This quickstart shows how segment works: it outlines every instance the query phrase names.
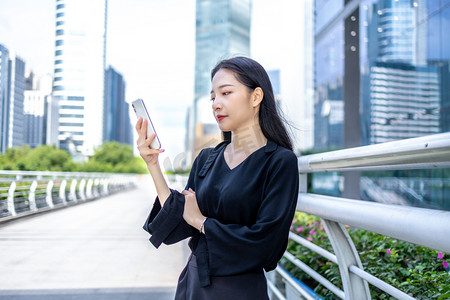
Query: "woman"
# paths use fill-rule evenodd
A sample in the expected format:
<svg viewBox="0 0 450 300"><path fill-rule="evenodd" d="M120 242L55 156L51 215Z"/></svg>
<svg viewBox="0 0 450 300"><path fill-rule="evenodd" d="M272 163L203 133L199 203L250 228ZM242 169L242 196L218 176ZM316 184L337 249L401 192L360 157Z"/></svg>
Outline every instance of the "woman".
<svg viewBox="0 0 450 300"><path fill-rule="evenodd" d="M267 284L263 270L273 270L286 249L289 230L296 205L298 190L298 178L297 159L292 150L291 140L278 114L270 81L264 68L254 60L242 56L222 61L211 71L212 84L211 97L213 113L221 130L225 133L225 141L213 148L203 149L194 161L185 190L181 192L169 189L158 164L158 154L164 151L148 148L155 135L145 140L147 124L140 119L135 127L140 136L137 142L140 154L146 162L155 184L158 196L153 208L143 228L151 234L150 241L156 248L162 243L171 244L191 236L189 243L192 253L179 279L175 299L190 299L194 300L211 299L268 299Z"/></svg>

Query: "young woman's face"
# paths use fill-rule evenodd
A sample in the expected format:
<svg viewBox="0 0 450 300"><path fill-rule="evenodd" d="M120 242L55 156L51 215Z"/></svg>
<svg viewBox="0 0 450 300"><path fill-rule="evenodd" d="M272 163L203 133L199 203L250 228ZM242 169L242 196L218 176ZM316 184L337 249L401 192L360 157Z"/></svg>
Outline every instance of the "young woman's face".
<svg viewBox="0 0 450 300"><path fill-rule="evenodd" d="M213 113L215 118L218 123L219 127L222 131L235 131L251 129L251 127L258 123L257 117L258 115L259 104L255 106L254 102L251 100L253 93L250 89L238 81L235 76L235 73L227 69L220 69L214 76L212 80L212 85L211 96Z"/></svg>

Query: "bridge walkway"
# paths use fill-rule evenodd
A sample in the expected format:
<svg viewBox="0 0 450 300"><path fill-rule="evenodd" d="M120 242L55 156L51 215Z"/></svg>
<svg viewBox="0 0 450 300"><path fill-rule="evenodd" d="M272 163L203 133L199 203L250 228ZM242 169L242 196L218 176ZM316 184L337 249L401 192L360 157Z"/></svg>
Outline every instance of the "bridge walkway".
<svg viewBox="0 0 450 300"><path fill-rule="evenodd" d="M148 177L144 177L137 188L71 207L36 215L0 225L0 299L146 299L164 300L173 298L178 277L187 259L188 251L185 243L168 246L162 245L159 249L155 249L148 240L149 236L142 228L156 194Z"/></svg>

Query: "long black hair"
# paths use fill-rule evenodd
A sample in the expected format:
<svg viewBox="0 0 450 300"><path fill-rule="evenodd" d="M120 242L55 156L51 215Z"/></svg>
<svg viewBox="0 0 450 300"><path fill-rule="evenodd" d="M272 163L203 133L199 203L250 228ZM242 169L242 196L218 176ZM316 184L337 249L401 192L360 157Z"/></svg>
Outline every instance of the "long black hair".
<svg viewBox="0 0 450 300"><path fill-rule="evenodd" d="M260 105L259 114L259 124L264 135L268 139L283 147L293 150L292 140L287 131L284 122L277 109L271 82L267 73L263 67L256 61L246 57L233 57L235 58L226 59L221 61L215 66L211 72L211 80L220 69L227 69L235 73L236 79L251 90L253 90L258 87L262 89L264 94L263 99ZM231 132L224 132L224 139L231 139Z"/></svg>

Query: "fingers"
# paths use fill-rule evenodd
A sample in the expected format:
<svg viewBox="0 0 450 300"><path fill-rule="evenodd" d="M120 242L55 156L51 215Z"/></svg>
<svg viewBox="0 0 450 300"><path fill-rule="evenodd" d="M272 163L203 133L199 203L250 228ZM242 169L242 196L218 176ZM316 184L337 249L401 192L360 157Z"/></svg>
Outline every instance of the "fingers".
<svg viewBox="0 0 450 300"><path fill-rule="evenodd" d="M184 190L180 193L186 196L193 194L195 195L195 193L190 187L189 190Z"/></svg>

